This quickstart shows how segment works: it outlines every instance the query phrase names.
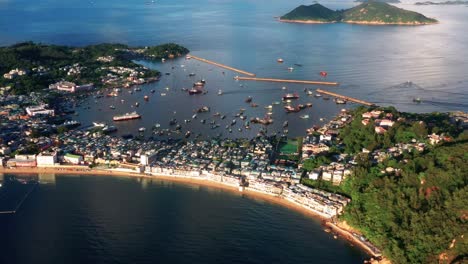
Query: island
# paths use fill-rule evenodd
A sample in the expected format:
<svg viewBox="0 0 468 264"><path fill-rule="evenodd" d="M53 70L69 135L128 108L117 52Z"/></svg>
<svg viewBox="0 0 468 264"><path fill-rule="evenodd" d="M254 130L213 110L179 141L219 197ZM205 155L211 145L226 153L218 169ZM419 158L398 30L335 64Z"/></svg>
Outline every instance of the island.
<svg viewBox="0 0 468 264"><path fill-rule="evenodd" d="M415 5L468 5L468 1L467 1L455 0L457 1L453 1L437 2L428 1L422 2L416 2Z"/></svg>
<svg viewBox="0 0 468 264"><path fill-rule="evenodd" d="M319 23L336 23L338 22L356 24L379 25L420 25L433 24L439 22L436 20L425 16L419 13L402 9L383 2L375 1L368 1L349 9L343 10L332 10L322 5L317 3L309 6L301 5L285 15L280 17L279 22L302 23L306 23L310 24Z"/></svg>
<svg viewBox="0 0 468 264"><path fill-rule="evenodd" d="M6 47L0 47L0 92L6 90L14 94L28 94L48 87L54 90L61 87L70 91L85 90L92 86L98 88L128 87L134 85L157 80L160 74L158 71L149 69L133 61L138 59L153 60L164 60L185 55L190 51L184 47L173 43L144 47L132 47L122 44L101 44L82 47L73 47L41 44L30 42L25 42ZM61 85L65 81L67 85Z"/></svg>

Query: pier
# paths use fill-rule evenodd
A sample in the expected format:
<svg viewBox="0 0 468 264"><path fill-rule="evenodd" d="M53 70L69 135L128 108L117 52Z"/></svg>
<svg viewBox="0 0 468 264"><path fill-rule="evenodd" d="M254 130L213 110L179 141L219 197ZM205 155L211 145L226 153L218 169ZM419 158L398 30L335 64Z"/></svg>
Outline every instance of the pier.
<svg viewBox="0 0 468 264"><path fill-rule="evenodd" d="M303 80L282 79L266 78L246 77L244 77L236 76L236 77L233 78L236 80L258 81L271 82L291 83L307 84L318 85L324 85L335 86L339 84L338 82L315 81Z"/></svg>
<svg viewBox="0 0 468 264"><path fill-rule="evenodd" d="M346 96L335 93L320 89L315 90L319 93L326 94L334 97L339 98L344 100L353 102L368 106L376 106L374 105L376 104L372 103L358 99Z"/></svg>
<svg viewBox="0 0 468 264"><path fill-rule="evenodd" d="M198 57L193 55L189 55L188 57L199 61L217 66L222 68L236 72L244 75L251 76L257 76L253 73L252 73L238 69L222 64L212 61Z"/></svg>

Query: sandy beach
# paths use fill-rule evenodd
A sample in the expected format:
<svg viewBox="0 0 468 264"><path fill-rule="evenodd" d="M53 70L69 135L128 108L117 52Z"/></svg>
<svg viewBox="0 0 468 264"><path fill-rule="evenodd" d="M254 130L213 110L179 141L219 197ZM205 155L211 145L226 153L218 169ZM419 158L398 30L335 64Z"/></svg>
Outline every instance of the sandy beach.
<svg viewBox="0 0 468 264"><path fill-rule="evenodd" d="M75 175L106 176L119 176L128 177L143 178L159 180L176 182L181 184L198 185L222 189L244 195L249 198L258 199L277 204L298 212L302 214L313 218L320 221L326 226L330 228L341 237L358 246L363 250L372 256L373 254L371 250L364 244L349 234L346 230L331 223L328 219L305 208L299 205L282 198L247 190L239 192L238 188L207 180L191 178L187 177L187 178L163 175L151 175L116 171L112 171L93 169L88 169L78 170L74 169L54 168L49 167L45 168L38 167L34 168L10 168L0 167L0 174L40 174L44 173L48 174Z"/></svg>

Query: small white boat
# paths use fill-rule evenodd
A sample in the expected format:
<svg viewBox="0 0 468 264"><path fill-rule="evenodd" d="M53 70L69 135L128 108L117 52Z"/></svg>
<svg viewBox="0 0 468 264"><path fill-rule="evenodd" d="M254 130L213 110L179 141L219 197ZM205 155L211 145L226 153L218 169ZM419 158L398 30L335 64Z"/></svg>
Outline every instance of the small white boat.
<svg viewBox="0 0 468 264"><path fill-rule="evenodd" d="M288 67L288 71L293 71L295 69L292 67Z"/></svg>
<svg viewBox="0 0 468 264"><path fill-rule="evenodd" d="M141 127L139 128L139 132L144 132L146 129L147 128Z"/></svg>
<svg viewBox="0 0 468 264"><path fill-rule="evenodd" d="M288 88L284 86L283 85L282 90L286 90Z"/></svg>
<svg viewBox="0 0 468 264"><path fill-rule="evenodd" d="M218 95L222 95L223 93L222 89L221 91L220 89L218 92Z"/></svg>
<svg viewBox="0 0 468 264"><path fill-rule="evenodd" d="M303 115L299 117L302 119L308 119L309 117L309 115L305 114L307 115Z"/></svg>
<svg viewBox="0 0 468 264"><path fill-rule="evenodd" d="M159 95L163 96L166 96L166 93L162 93Z"/></svg>

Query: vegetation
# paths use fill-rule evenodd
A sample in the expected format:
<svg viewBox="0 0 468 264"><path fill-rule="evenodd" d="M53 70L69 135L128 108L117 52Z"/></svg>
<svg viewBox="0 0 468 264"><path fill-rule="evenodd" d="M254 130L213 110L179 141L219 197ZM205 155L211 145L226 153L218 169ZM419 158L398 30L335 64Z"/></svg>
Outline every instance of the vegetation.
<svg viewBox="0 0 468 264"><path fill-rule="evenodd" d="M405 10L388 4L385 0L377 1L365 1L361 4L350 9L334 11L319 4L315 4L308 6L301 5L287 14L281 17L282 20L310 21L323 22L334 22L357 23L391 24L425 24L436 23L437 20L425 17L425 16L416 12Z"/></svg>
<svg viewBox="0 0 468 264"><path fill-rule="evenodd" d="M468 215L468 209L466 205L468 198L468 154L468 136L465 132L456 141L439 146L422 153L416 151L406 154L399 160L390 159L378 165L370 165L367 156L363 156L356 168L353 176L348 179L342 186L343 191L352 197L352 202L347 208L343 218L359 230L376 245L395 263L436 263L439 255L448 249L451 243L455 241L454 246L449 253L449 258L463 257L468 251L468 243L461 237L466 236ZM380 172L387 166L395 166L400 170L398 174L390 175Z"/></svg>
<svg viewBox="0 0 468 264"><path fill-rule="evenodd" d="M460 260L467 257L468 245L466 241L468 218L468 208L466 204L468 197L468 133L449 122L449 115L441 113L417 114L399 113L393 107L377 109L382 111L380 118L390 114L399 121L383 135L376 135L372 122L366 126L361 123L363 113L372 110L365 107L360 107L354 110L354 120L340 132L344 147L342 151L356 155L356 164L352 176L347 178L340 186L334 186L329 182L303 178L301 183L311 186L346 195L352 199L341 218L360 231L394 263L437 263L440 256L444 256L446 261ZM400 143L427 142L427 135L432 133L445 134L449 140L445 143L434 146L429 145L421 152L414 149L406 149L401 155L388 158L379 163L374 163L368 153L361 152L363 148L383 151ZM330 155L322 155L304 162L303 169L309 170L330 162ZM386 168L392 168L389 173Z"/></svg>
<svg viewBox="0 0 468 264"><path fill-rule="evenodd" d="M92 45L81 48L63 46L39 44L31 42L25 42L6 47L0 47L0 87L7 86L12 86L12 93L21 94L25 94L46 88L50 84L60 80L66 80L75 82L78 84L93 83L99 87L100 81L102 76L108 74L100 68L106 66L119 66L131 68L137 68L141 66L131 61L140 57L155 59L168 58L171 54L178 56L188 53L188 49L172 43L153 47L139 48L131 48L122 44L106 44ZM27 74L10 79L4 78L3 74L17 68L27 70ZM60 68L77 64L82 68L78 75L67 75L67 71ZM146 69L144 78L158 76L160 72ZM98 61L97 58L104 56L112 56L113 60L109 62ZM42 71L32 70L42 67Z"/></svg>
<svg viewBox="0 0 468 264"><path fill-rule="evenodd" d="M402 23L417 24L425 24L438 22L434 19L428 18L423 15L419 13L402 9L383 2L369 1L352 8L344 11L342 15L342 22L377 22L387 24L398 24Z"/></svg>
<svg viewBox="0 0 468 264"><path fill-rule="evenodd" d="M283 20L308 20L322 22L335 22L340 20L340 16L338 12L332 10L327 8L320 4L317 3L309 6L302 5L293 10L280 18Z"/></svg>

